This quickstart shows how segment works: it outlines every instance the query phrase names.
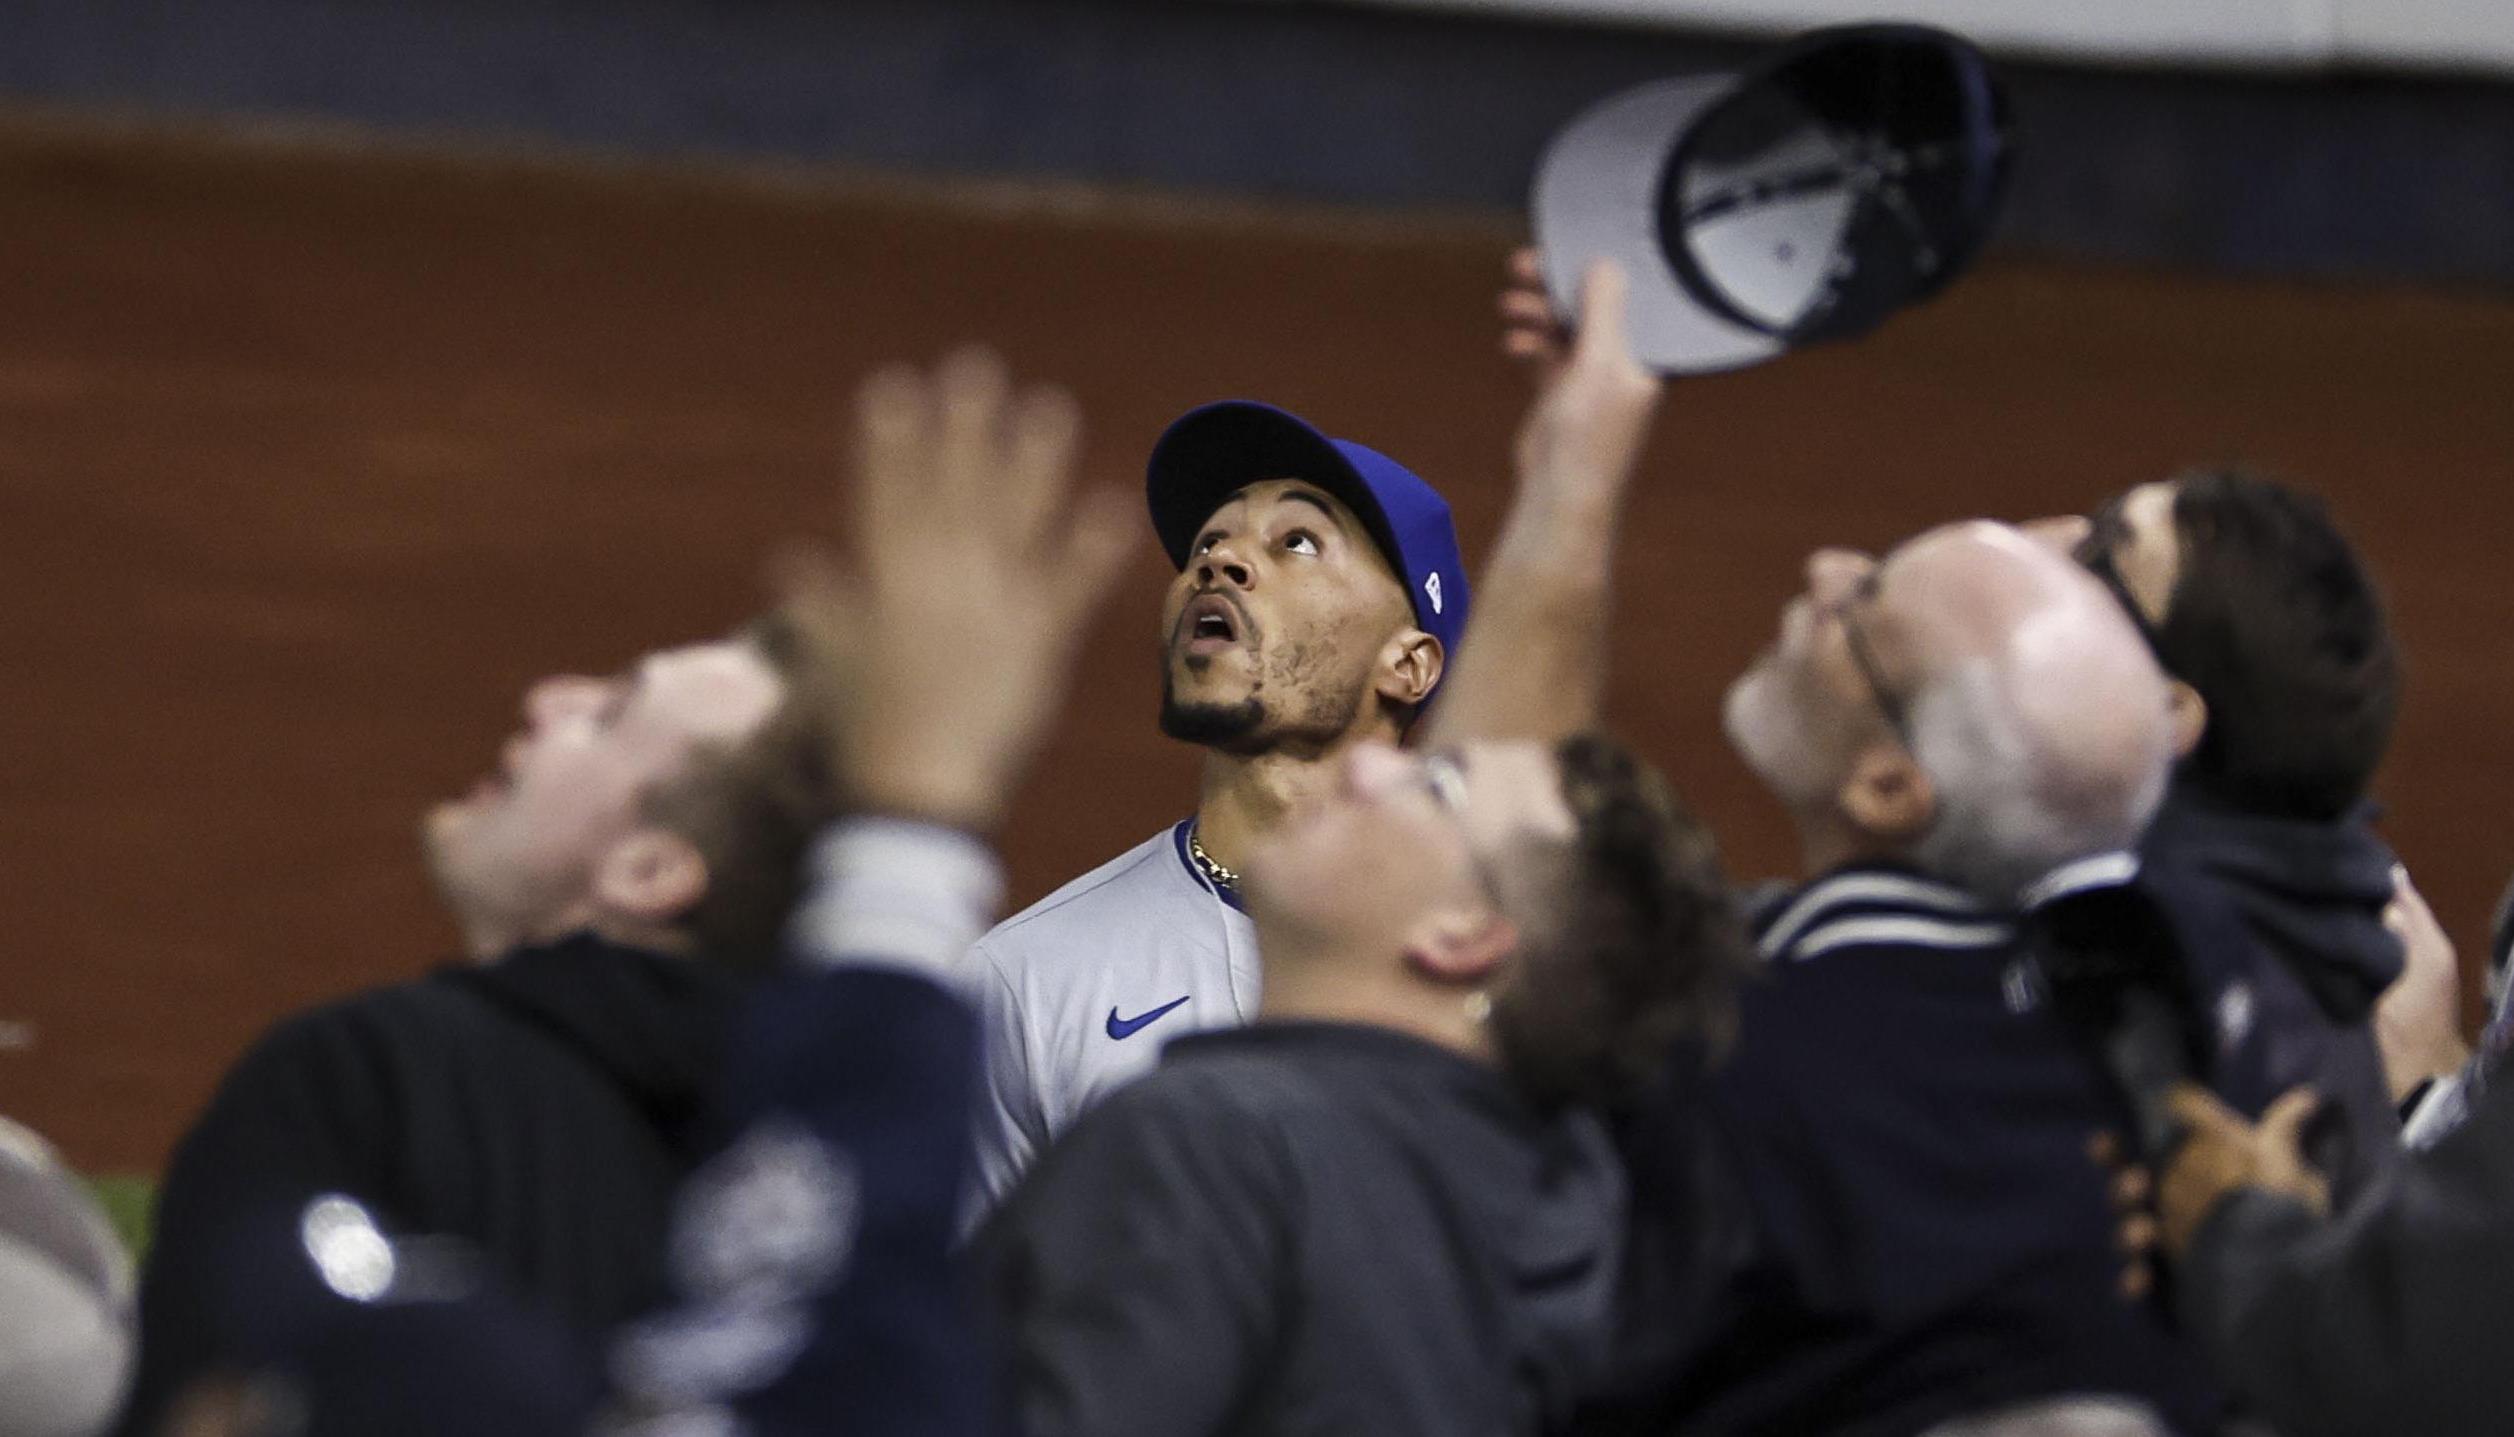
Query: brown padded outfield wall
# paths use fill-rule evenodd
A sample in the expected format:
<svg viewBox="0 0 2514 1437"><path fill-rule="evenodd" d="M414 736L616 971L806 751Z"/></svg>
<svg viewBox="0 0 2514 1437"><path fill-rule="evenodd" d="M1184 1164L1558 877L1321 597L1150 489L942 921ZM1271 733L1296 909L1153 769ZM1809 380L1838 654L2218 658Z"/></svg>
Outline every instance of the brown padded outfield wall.
<svg viewBox="0 0 2514 1437"><path fill-rule="evenodd" d="M282 1012L441 961L452 942L414 857L418 813L487 770L533 676L616 665L645 645L724 629L757 603L759 558L780 536L826 523L845 394L870 364L988 338L1026 374L1068 380L1088 407L1093 473L1129 486L1164 419L1208 397L1264 396L1404 458L1454 495L1473 556L1491 535L1523 383L1494 353L1491 296L1509 234L1499 225L983 190L942 192L190 143L22 127L0 132L0 648L9 767L0 782L0 1110L52 1134L85 1166L153 1168L241 1045ZM1764 639L1812 544L1881 545L1939 518L2068 510L2195 460L2249 459L2327 491L2386 579L2412 662L2410 700L2383 790L2391 836L2467 949L2514 857L2514 587L2504 483L2514 445L2514 306L2499 300L2007 266L1861 344L1676 388L1625 548L1613 712L1714 819L1741 874L1782 872L1788 838L1717 736L1718 691ZM1141 560L1092 647L1071 714L1010 829L1017 898L1031 898L1184 812L1194 765L1153 733L1152 611L1164 572L1147 532Z"/></svg>

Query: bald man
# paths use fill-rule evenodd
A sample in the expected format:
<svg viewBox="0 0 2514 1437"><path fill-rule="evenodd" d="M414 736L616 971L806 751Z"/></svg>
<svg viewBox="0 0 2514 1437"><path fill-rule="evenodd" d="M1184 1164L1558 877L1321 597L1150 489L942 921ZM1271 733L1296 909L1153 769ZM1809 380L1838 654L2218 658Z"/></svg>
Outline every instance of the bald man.
<svg viewBox="0 0 2514 1437"><path fill-rule="evenodd" d="M1930 531L1880 560L1840 549L1817 552L1773 642L1729 692L1726 729L1795 823L1808 879L1760 908L1755 931L1768 973L1743 994L1738 1050L1704 1093L1679 1052L1665 1090L1617 1123L1632 1188L1624 1333L1613 1376L1583 1415L1582 1432L2117 1437L2210 1429L2219 1404L2152 1304L2123 1297L2103 1177L2086 1158L2091 1135L2130 1122L2113 1086L2047 995L2018 935L2017 911L2107 872L2116 874L2163 791L2173 738L2165 680L2120 606L2064 553L2004 526L1973 522ZM1574 496L1519 495L1482 592L1478 636L1462 652L1458 683L1479 686L1491 653L1586 656L1521 699L1497 728L1532 732L1576 717L1602 686L1615 540L1626 489L1602 485ZM1601 346L1575 342L1523 251L1500 302L1505 348L1546 379ZM1634 371L1576 392L1614 396L1633 426L1647 425L1656 383ZM1543 556L1504 576L1510 555Z"/></svg>
<svg viewBox="0 0 2514 1437"><path fill-rule="evenodd" d="M2208 1431L2218 1403L2153 1304L2125 1296L2089 1137L2128 1120L2101 1068L2056 1011L2020 940L2016 913L2132 847L2163 791L2172 738L2164 678L2102 586L2061 556L2005 526L1971 522L1930 531L1880 559L1837 549L1816 553L1772 643L1727 694L1728 736L1793 820L1809 880L1762 910L1756 930L1769 977L1746 995L1738 1050L1714 1083L1705 1115L1671 1103L1637 1122L1626 1142L1642 1182L1674 1152L1710 1153L1730 1221L1720 1257L1685 1246L1662 1289L1693 1292L1687 1337L1637 1404L1645 1431L1871 1434Z"/></svg>

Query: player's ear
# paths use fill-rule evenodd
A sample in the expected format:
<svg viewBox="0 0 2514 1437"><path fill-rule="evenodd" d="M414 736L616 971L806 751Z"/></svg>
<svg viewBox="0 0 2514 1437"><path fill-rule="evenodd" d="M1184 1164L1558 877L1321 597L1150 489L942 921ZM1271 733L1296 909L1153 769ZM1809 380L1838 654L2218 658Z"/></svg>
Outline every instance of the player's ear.
<svg viewBox="0 0 2514 1437"><path fill-rule="evenodd" d="M704 897L709 881L708 862L693 843L684 836L659 827L640 827L611 845L595 866L592 888L598 908L641 924L666 925L678 921Z"/></svg>
<svg viewBox="0 0 2514 1437"><path fill-rule="evenodd" d="M1412 708L1419 706L1437 685L1444 670L1446 656L1440 640L1424 630L1408 627L1395 634L1384 648L1381 658L1378 692L1389 703Z"/></svg>

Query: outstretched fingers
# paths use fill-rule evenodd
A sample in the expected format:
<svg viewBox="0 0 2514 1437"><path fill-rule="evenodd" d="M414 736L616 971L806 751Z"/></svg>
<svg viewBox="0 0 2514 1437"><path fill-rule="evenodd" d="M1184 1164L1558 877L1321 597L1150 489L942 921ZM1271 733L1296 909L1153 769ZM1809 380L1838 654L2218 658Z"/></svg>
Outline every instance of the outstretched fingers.
<svg viewBox="0 0 2514 1437"><path fill-rule="evenodd" d="M914 517L926 476L928 405L925 383L912 367L893 363L873 372L860 387L856 396L854 442L854 526L867 550L877 552Z"/></svg>
<svg viewBox="0 0 2514 1437"><path fill-rule="evenodd" d="M2310 1087L2297 1087L2277 1097L2264 1111L2258 1128L2263 1139L2274 1144L2283 1152L2300 1151L2303 1128L2321 1107L2321 1097Z"/></svg>
<svg viewBox="0 0 2514 1437"><path fill-rule="evenodd" d="M1621 265L1604 258L1593 261L1584 272L1580 300L1580 322L1572 361L1585 366L1601 366L1645 383L1648 377L1632 354L1627 319L1629 280Z"/></svg>
<svg viewBox="0 0 2514 1437"><path fill-rule="evenodd" d="M1079 452L1082 429L1079 407L1068 390L1052 385L1037 385L1024 389L1014 401L1007 425L994 508L1009 545L1016 554L1031 554L1047 541L1059 514L1068 503Z"/></svg>
<svg viewBox="0 0 2514 1437"><path fill-rule="evenodd" d="M1544 281L1537 251L1522 247L1509 258L1507 283L1495 303L1502 325L1501 347L1507 357L1536 366L1541 381L1570 356L1572 339L1570 329L1555 310Z"/></svg>
<svg viewBox="0 0 2514 1437"><path fill-rule="evenodd" d="M972 345L954 350L938 365L933 382L934 446L930 462L931 488L924 511L936 520L955 525L979 525L1001 520L997 493L1011 383L1004 363L991 349Z"/></svg>

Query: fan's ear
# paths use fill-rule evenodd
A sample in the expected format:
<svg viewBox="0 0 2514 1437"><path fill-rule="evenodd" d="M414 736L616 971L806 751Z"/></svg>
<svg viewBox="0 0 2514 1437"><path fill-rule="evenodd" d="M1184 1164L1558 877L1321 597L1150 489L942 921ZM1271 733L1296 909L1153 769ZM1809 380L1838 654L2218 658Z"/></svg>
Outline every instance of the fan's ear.
<svg viewBox="0 0 2514 1437"><path fill-rule="evenodd" d="M1900 743L1872 743L1854 762L1837 794L1837 803L1846 817L1861 831L1889 839L1910 840L1925 832L1934 817L1934 787L1926 771Z"/></svg>
<svg viewBox="0 0 2514 1437"><path fill-rule="evenodd" d="M597 863L593 878L593 895L600 909L648 925L670 924L684 917L705 895L710 878L707 860L687 837L658 827L640 827L615 842Z"/></svg>

